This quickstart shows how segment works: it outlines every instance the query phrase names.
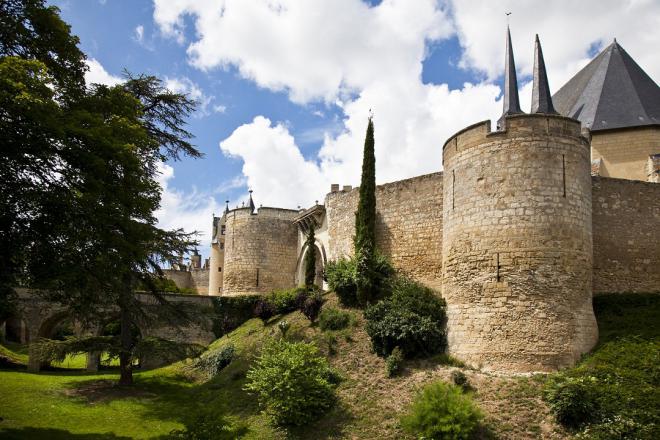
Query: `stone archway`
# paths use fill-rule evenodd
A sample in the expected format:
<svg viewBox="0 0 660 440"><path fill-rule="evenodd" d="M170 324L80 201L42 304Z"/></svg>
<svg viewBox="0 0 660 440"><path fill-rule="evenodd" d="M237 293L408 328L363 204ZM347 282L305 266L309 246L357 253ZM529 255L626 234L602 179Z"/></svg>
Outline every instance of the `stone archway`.
<svg viewBox="0 0 660 440"><path fill-rule="evenodd" d="M314 284L322 288L325 288L323 277L323 272L327 263L325 250L322 243L317 240L315 243L316 259L316 274ZM305 275L305 260L309 247L306 243L301 250L300 254L298 257L296 273L296 281L298 285L304 283Z"/></svg>
<svg viewBox="0 0 660 440"><path fill-rule="evenodd" d="M27 322L20 316L15 315L8 318L1 324L0 328L2 337L5 341L20 344L28 344L30 340L30 331Z"/></svg>

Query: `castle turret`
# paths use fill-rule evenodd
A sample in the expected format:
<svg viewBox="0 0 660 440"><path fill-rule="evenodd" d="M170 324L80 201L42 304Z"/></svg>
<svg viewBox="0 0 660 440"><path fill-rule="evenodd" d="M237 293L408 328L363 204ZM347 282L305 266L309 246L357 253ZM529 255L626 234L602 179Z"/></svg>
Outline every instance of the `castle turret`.
<svg viewBox="0 0 660 440"><path fill-rule="evenodd" d="M442 292L448 306L448 347L451 354L462 360L485 369L517 372L548 371L572 364L597 342L597 328L592 306L592 249L590 153L588 141L582 137L579 121L556 115L524 114L506 117L506 131L490 132L490 122L486 121L467 128L447 141L443 149L444 177Z"/></svg>

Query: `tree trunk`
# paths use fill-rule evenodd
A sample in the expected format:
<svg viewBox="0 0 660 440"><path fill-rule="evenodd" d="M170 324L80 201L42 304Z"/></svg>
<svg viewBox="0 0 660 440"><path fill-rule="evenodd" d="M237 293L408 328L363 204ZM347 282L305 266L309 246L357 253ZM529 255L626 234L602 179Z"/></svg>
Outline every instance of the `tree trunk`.
<svg viewBox="0 0 660 440"><path fill-rule="evenodd" d="M119 358L120 362L120 376L119 385L133 385L132 357L131 354L133 343L132 326L131 324L130 313L128 309L128 301L122 300L124 301L120 301L120 323L121 331L120 335L121 349Z"/></svg>

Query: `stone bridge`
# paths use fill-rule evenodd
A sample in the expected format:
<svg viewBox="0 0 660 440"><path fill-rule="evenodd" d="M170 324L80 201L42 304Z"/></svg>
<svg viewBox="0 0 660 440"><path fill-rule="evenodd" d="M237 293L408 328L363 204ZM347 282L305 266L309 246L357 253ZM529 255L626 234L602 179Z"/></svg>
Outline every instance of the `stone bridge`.
<svg viewBox="0 0 660 440"><path fill-rule="evenodd" d="M119 309L108 310L107 318L93 326L85 328L73 318L69 310L58 304L46 300L35 292L28 289L16 289L18 296L17 313L0 323L0 336L4 335L6 339L25 344L29 344L41 338L52 338L60 325L68 321L73 323L74 334L78 336L89 335L100 336L106 324L119 320ZM207 345L217 338L213 332L213 297L204 296L163 293L163 297L169 302L194 311L194 317L188 323L175 325L164 320L153 319L137 325L142 338L156 337L175 341ZM87 356L87 371L98 371L101 353L91 351ZM136 293L137 298L147 307L162 307L152 295ZM36 373L44 366L35 356L29 355L28 370ZM141 366L147 368L155 367L163 363L159 359L140 359Z"/></svg>

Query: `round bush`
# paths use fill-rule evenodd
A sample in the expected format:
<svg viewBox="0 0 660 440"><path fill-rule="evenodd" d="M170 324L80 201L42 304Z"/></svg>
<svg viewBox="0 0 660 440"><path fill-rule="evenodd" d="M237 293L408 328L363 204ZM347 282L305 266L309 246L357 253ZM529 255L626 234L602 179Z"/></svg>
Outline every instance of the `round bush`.
<svg viewBox="0 0 660 440"><path fill-rule="evenodd" d="M388 377L393 377L401 372L403 365L403 355L399 347L395 347L392 352L386 359L386 372Z"/></svg>
<svg viewBox="0 0 660 440"><path fill-rule="evenodd" d="M392 286L393 290L391 297L380 301L374 305L367 308L364 315L367 321L366 330L370 337L374 351L380 356L388 356L396 346L400 347L405 357L415 357L431 355L442 351L445 346L445 302L435 294L433 290L407 279L397 279Z"/></svg>
<svg viewBox="0 0 660 440"><path fill-rule="evenodd" d="M556 418L558 422L567 427L572 428L579 428L589 423L598 419L599 411L597 387L598 386L596 377L572 377L560 375L552 380L546 387L544 396Z"/></svg>
<svg viewBox="0 0 660 440"><path fill-rule="evenodd" d="M327 264L324 273L329 289L336 293L341 304L347 306L355 306L357 303L357 284L356 280L357 274L355 260L342 258L336 261L332 261Z"/></svg>
<svg viewBox="0 0 660 440"><path fill-rule="evenodd" d="M305 301L302 308L301 307L301 312L309 319L311 323L314 323L318 317L324 302L322 297L320 293L314 293L309 296Z"/></svg>
<svg viewBox="0 0 660 440"><path fill-rule="evenodd" d="M335 375L330 368L326 359L320 355L316 346L308 343L277 340L266 344L260 356L247 374L246 390L257 394L260 403L277 425L304 425L326 412L334 403Z"/></svg>
<svg viewBox="0 0 660 440"><path fill-rule="evenodd" d="M460 388L443 382L438 382L426 386L418 396L413 404L409 414L402 418L402 425L405 430L422 438L438 440L448 439L455 440L469 439L473 436L483 417L482 413L472 400L469 395L463 393Z"/></svg>
<svg viewBox="0 0 660 440"><path fill-rule="evenodd" d="M319 325L322 330L340 330L346 328L350 324L352 315L348 312L344 311L334 308L326 308L320 313L319 320Z"/></svg>

